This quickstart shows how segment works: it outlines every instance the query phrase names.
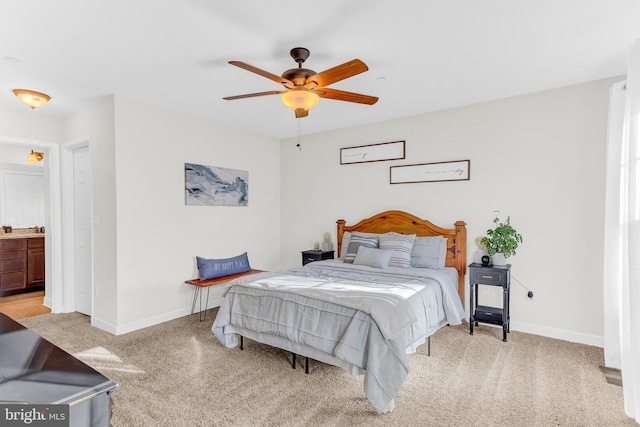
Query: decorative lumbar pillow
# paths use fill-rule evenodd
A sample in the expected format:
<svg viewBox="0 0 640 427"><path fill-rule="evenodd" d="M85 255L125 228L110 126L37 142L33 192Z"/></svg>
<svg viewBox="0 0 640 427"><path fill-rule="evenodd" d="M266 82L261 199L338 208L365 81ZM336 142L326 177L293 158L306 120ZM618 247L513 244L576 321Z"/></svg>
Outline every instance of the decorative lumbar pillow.
<svg viewBox="0 0 640 427"><path fill-rule="evenodd" d="M357 254L354 260L353 265L364 265L368 266L382 269L386 269L389 265L392 254L391 250L369 248L361 245L358 249Z"/></svg>
<svg viewBox="0 0 640 427"><path fill-rule="evenodd" d="M200 279L203 280L225 276L250 271L251 269L247 254L246 252L235 257L223 259L207 259L196 256Z"/></svg>
<svg viewBox="0 0 640 427"><path fill-rule="evenodd" d="M389 267L411 268L411 252L416 238L416 234L406 235L393 232L388 232L380 236L379 248L384 249L388 249L392 250L392 254Z"/></svg>
<svg viewBox="0 0 640 427"><path fill-rule="evenodd" d="M445 267L447 239L441 236L434 236L430 237L417 237L411 253L411 267L440 269Z"/></svg>
<svg viewBox="0 0 640 427"><path fill-rule="evenodd" d="M370 248L378 248L378 235L368 235L361 233L354 232L351 235L349 243L347 250L344 260L345 263L353 263L357 254L359 246L364 246Z"/></svg>

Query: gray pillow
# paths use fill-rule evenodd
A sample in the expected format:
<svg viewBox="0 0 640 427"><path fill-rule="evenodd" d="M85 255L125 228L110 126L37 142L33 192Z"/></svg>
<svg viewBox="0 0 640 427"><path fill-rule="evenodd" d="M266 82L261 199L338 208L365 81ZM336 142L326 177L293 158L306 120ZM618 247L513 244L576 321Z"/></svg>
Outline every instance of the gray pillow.
<svg viewBox="0 0 640 427"><path fill-rule="evenodd" d="M351 234L353 233L346 231L343 234L343 236L341 245L340 258L338 259L344 260L345 257L348 251L348 247L350 242ZM356 232L362 236L380 236L380 234L376 233Z"/></svg>
<svg viewBox="0 0 640 427"><path fill-rule="evenodd" d="M386 269L389 265L390 260L392 255L392 251L384 249L377 249L369 248L361 245L358 249L357 254L354 260L353 265L364 265L377 268Z"/></svg>
<svg viewBox="0 0 640 427"><path fill-rule="evenodd" d="M344 263L353 263L357 254L359 246L364 246L370 248L378 248L378 235L366 235L362 233L355 232L351 234L347 252L344 259Z"/></svg>
<svg viewBox="0 0 640 427"><path fill-rule="evenodd" d="M444 268L446 259L446 251L447 239L441 236L435 236L431 237L417 237L411 253L411 267L426 268L440 269Z"/></svg>
<svg viewBox="0 0 640 427"><path fill-rule="evenodd" d="M410 268L411 266L411 255L414 244L416 238L416 234L406 235L393 232L389 232L380 236L379 242L379 247L382 249L387 249L392 250L392 254L389 267Z"/></svg>

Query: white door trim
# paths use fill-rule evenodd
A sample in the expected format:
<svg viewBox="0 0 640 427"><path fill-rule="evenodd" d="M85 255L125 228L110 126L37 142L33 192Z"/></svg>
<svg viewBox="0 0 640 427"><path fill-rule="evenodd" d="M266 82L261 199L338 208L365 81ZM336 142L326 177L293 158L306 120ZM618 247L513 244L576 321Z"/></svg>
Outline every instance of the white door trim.
<svg viewBox="0 0 640 427"><path fill-rule="evenodd" d="M60 163L60 147L58 143L0 135L0 143L5 143L28 146L46 149L45 157L49 170L49 215L47 219L45 238L46 292L44 303L55 313L64 311L63 291L62 287L63 281L63 275L62 262L63 258L62 245L62 225Z"/></svg>
<svg viewBox="0 0 640 427"><path fill-rule="evenodd" d="M62 161L62 183L63 193L62 203L64 235L62 244L64 253L69 255L63 261L63 270L65 279L65 283L63 291L65 312L70 312L75 311L76 307L75 288L76 290L75 271L75 234L74 229L75 221L74 198L74 178L73 169L74 162L73 151L78 148L88 147L91 154L90 137L84 137L65 142L62 145L61 155ZM94 281L92 272L91 287L92 297L94 294ZM91 246L93 249L93 233L91 233ZM92 313L93 311L93 297L92 299Z"/></svg>

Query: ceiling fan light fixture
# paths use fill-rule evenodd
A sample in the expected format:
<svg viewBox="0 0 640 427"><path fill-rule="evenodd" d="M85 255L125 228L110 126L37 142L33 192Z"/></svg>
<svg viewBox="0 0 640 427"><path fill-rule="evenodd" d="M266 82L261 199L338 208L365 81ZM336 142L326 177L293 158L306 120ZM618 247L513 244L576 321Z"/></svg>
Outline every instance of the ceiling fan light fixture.
<svg viewBox="0 0 640 427"><path fill-rule="evenodd" d="M29 163L37 163L43 160L44 156L44 153L40 152L36 152L32 149L27 159L28 164Z"/></svg>
<svg viewBox="0 0 640 427"><path fill-rule="evenodd" d="M43 93L26 89L14 89L13 92L18 98L22 102L28 106L32 109L45 105L51 98L47 95Z"/></svg>
<svg viewBox="0 0 640 427"><path fill-rule="evenodd" d="M316 93L303 89L293 89L282 94L282 101L284 105L294 110L301 109L308 110L314 107L318 104L320 98Z"/></svg>

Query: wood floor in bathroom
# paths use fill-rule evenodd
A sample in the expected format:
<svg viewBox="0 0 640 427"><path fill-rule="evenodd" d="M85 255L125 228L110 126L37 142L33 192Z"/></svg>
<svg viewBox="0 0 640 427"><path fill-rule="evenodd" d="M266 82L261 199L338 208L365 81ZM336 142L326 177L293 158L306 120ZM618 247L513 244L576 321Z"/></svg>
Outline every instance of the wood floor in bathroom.
<svg viewBox="0 0 640 427"><path fill-rule="evenodd" d="M17 320L42 314L49 313L50 309L43 305L44 294L43 291L29 293L6 297L0 297L0 311L15 320Z"/></svg>

